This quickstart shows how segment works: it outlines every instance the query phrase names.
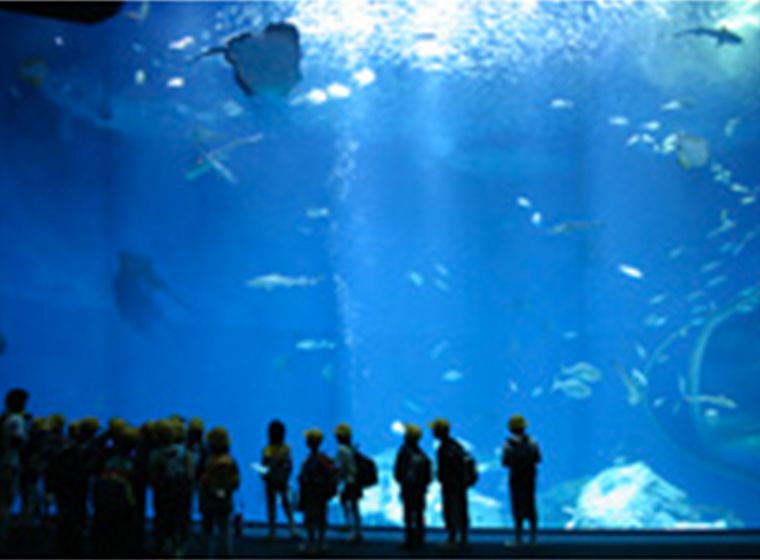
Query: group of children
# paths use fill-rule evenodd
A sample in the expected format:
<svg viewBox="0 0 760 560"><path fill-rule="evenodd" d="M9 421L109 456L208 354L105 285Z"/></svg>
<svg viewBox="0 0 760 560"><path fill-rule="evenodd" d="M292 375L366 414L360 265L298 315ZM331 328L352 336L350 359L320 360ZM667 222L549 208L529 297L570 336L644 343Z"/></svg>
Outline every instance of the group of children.
<svg viewBox="0 0 760 560"><path fill-rule="evenodd" d="M194 504L201 513L204 545L209 555L232 554L230 523L241 524L240 513L233 517L233 495L240 485L240 470L230 451L230 436L222 426L206 432L202 421L175 416L134 427L121 419L112 419L103 431L96 417L68 423L62 415L33 418L25 411L29 395L22 389L12 389L5 397L5 411L0 418L0 540L7 539L14 501L21 496L21 524L48 519L52 507L56 513L60 552L63 556L83 556L88 533L95 555L136 557L145 554L149 535L158 555L180 557L188 546ZM281 502L292 538L300 538L295 525L294 508L302 512L306 538L301 551L312 554L324 552L328 502L338 495L352 542L362 542L360 503L365 489L378 482L376 464L354 446L351 427L343 422L334 429L338 452L332 458L321 451L325 434L315 427L304 433L308 454L297 475L298 496L294 504L289 491L294 462L283 422L274 419L268 427L268 442L263 451L261 471L265 487L270 539L276 537L277 500ZM478 481L476 461L452 435L448 420L438 419L429 424L437 441L437 478L441 485L444 519L448 534L447 547L467 545L469 524L467 490ZM426 496L433 479L433 463L419 444L424 433L418 425L406 424L404 440L396 456L393 475L400 487L405 529L405 549L424 545ZM510 469L510 488L517 539L521 543L523 520L529 520L532 541L536 532L535 483L537 463L542 459L537 445L526 433L526 422L522 416L513 416L508 423L511 434L504 447L503 464ZM152 534L146 535L146 508L151 495L153 511Z"/></svg>

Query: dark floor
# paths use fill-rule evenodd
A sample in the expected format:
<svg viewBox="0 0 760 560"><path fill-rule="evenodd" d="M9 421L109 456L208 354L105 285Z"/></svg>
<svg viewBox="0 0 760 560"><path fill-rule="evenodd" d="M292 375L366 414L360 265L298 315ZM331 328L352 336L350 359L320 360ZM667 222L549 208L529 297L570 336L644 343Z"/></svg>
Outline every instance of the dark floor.
<svg viewBox="0 0 760 560"><path fill-rule="evenodd" d="M447 558L463 557L490 558L760 558L760 532L679 533L627 532L580 532L548 531L540 533L538 545L525 547L504 546L508 536L505 532L487 531L474 531L470 545L466 550L452 551L439 547L445 536L439 531L430 531L427 547L409 554L400 547L402 536L400 530L384 530L368 530L365 534L365 542L359 545L348 543L344 534L333 532L329 533L327 557L356 558L432 557ZM281 531L282 540L268 541L263 527L246 527L242 537L234 540L235 557L272 558L300 557L299 543L285 539L285 531ZM0 558L56 558L55 535L51 530L38 528L21 531L13 543L0 543ZM187 557L204 556L199 541L195 536L187 550Z"/></svg>

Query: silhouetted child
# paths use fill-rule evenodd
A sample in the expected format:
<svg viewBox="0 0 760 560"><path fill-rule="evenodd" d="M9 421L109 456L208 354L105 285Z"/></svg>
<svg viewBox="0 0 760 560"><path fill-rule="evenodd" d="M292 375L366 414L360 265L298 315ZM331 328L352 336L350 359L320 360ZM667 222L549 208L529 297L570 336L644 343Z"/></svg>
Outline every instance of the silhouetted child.
<svg viewBox="0 0 760 560"><path fill-rule="evenodd" d="M289 494L289 481L293 467L290 447L285 443L286 427L280 420L273 420L268 427L268 445L263 449L262 464L266 470L262 476L265 484L269 530L269 536L273 539L276 535L276 502L279 495L289 526L290 533L293 538L297 536Z"/></svg>
<svg viewBox="0 0 760 560"><path fill-rule="evenodd" d="M477 479L474 460L465 450L461 444L450 436L450 423L444 419L438 419L431 423L434 436L440 443L437 451L438 471L438 479L441 485L444 519L448 535L448 546L457 546L457 536L462 547L466 546L468 542L469 521L467 492L468 488L474 484Z"/></svg>
<svg viewBox="0 0 760 560"><path fill-rule="evenodd" d="M21 488L22 504L22 520L27 524L35 524L41 520L44 507L44 496L42 486L43 475L46 470L48 457L46 446L49 434L47 417L37 417L32 420L27 443L23 449L22 458Z"/></svg>
<svg viewBox="0 0 760 560"><path fill-rule="evenodd" d="M307 532L308 541L301 549L312 554L325 551L325 535L327 523L327 504L337 492L337 469L331 459L319 451L320 446L323 440L323 433L318 429L314 428L305 432L306 443L310 451L309 455L302 465L299 476L299 508L304 514L304 521Z"/></svg>
<svg viewBox="0 0 760 560"><path fill-rule="evenodd" d="M535 500L537 465L541 460L541 454L537 443L525 433L527 426L525 418L520 415L514 415L509 419L508 428L512 434L507 440L504 446L502 461L503 465L509 469L509 484L512 513L515 525L516 544L522 544L522 529L523 521L528 520L530 527L530 538L532 543L536 541L537 515Z"/></svg>
<svg viewBox="0 0 760 560"><path fill-rule="evenodd" d="M66 425L66 418L61 414L53 414L48 417L48 436L45 443L45 453L46 457L45 470L43 474L44 490L44 517L49 516L51 506L55 503L55 493L53 474L53 466L63 449L65 444L66 438L64 433L64 429Z"/></svg>
<svg viewBox="0 0 760 560"><path fill-rule="evenodd" d="M404 443L400 448L396 457L394 468L394 478L401 487L401 497L404 508L405 540L404 547L408 549L415 548L423 545L425 537L425 528L424 513L426 505L426 495L428 487L432 480L432 465L430 459L419 446L419 442L422 436L422 430L417 426L407 423Z"/></svg>
<svg viewBox="0 0 760 560"><path fill-rule="evenodd" d="M207 438L209 454L201 468L199 483L199 498L206 552L209 557L218 556L229 556L233 555L229 526L233 508L233 495L240 485L240 472L237 464L230 454L230 437L224 428L218 427L209 431ZM221 545L216 546L217 539Z"/></svg>
<svg viewBox="0 0 760 560"><path fill-rule="evenodd" d="M175 419L159 421L156 426L157 437L159 446L152 451L149 463L150 480L153 490L154 518L156 542L160 554L171 556L182 555L188 537L193 475L194 468L191 455L185 445L186 436L184 425Z"/></svg>
<svg viewBox="0 0 760 560"><path fill-rule="evenodd" d="M191 507L191 518L200 511L199 504L199 484L200 474L207 458L208 454L208 449L204 439L205 424L201 418L195 417L190 420L188 425L186 445L193 462L193 472L194 478L192 490Z"/></svg>
<svg viewBox="0 0 760 560"><path fill-rule="evenodd" d="M20 489L22 470L22 456L28 440L27 420L25 416L25 411L29 396L28 392L22 389L12 389L5 395L5 410L0 417L0 542L6 539L8 532L13 504Z"/></svg>
<svg viewBox="0 0 760 560"><path fill-rule="evenodd" d="M95 480L93 495L94 512L92 530L93 553L97 557L133 557L139 554L138 542L138 524L140 520L138 513L138 504L135 493L135 449L138 442L138 430L122 424L110 434L111 442L107 456L103 457L100 471Z"/></svg>
<svg viewBox="0 0 760 560"><path fill-rule="evenodd" d="M340 494L340 500L347 526L353 531L349 539L352 542L357 543L362 541L361 519L359 503L363 493L358 478L358 467L355 450L352 445L352 431L350 425L342 423L336 427L335 434L338 445L336 460L339 482L342 486Z"/></svg>

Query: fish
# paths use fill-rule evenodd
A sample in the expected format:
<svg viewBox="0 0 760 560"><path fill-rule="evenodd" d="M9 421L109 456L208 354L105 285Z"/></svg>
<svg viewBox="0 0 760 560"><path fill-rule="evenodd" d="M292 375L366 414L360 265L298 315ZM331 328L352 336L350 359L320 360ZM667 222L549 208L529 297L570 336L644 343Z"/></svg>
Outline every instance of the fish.
<svg viewBox="0 0 760 560"><path fill-rule="evenodd" d="M564 221L566 222L561 222L552 226L547 230L550 235L561 235L566 234L586 232L598 229L603 226L603 223L599 221Z"/></svg>
<svg viewBox="0 0 760 560"><path fill-rule="evenodd" d="M623 274L629 277L636 279L642 279L644 276L643 272L638 268L631 265L625 264L620 264L617 269Z"/></svg>
<svg viewBox="0 0 760 560"><path fill-rule="evenodd" d="M729 214L727 209L722 209L719 216L720 223L717 227L710 231L706 235L706 239L711 239L735 228L737 224L734 220L730 219Z"/></svg>
<svg viewBox="0 0 760 560"><path fill-rule="evenodd" d="M424 412L423 407L416 402L412 400L406 399L408 400L403 401L403 406L407 409L416 414L421 414Z"/></svg>
<svg viewBox="0 0 760 560"><path fill-rule="evenodd" d="M730 119L725 123L724 130L724 135L729 138L732 137L740 123L742 119L734 117Z"/></svg>
<svg viewBox="0 0 760 560"><path fill-rule="evenodd" d="M741 194L747 194L751 192L749 188L746 186L739 183L732 183L729 188L733 192Z"/></svg>
<svg viewBox="0 0 760 560"><path fill-rule="evenodd" d="M647 131L654 132L658 131L661 127L662 126L660 122L658 121L652 120L654 121L649 121L640 125L640 128Z"/></svg>
<svg viewBox="0 0 760 560"><path fill-rule="evenodd" d="M660 106L660 110L665 112L670 111L679 111L694 105L694 101L687 99L674 99L665 103Z"/></svg>
<svg viewBox="0 0 760 560"><path fill-rule="evenodd" d="M314 220L318 219L329 218L330 214L329 208L323 207L311 207L306 210L306 214L307 218Z"/></svg>
<svg viewBox="0 0 760 560"><path fill-rule="evenodd" d="M532 398L536 398L540 396L544 393L544 388L540 386L537 386L532 389L530 395Z"/></svg>
<svg viewBox="0 0 760 560"><path fill-rule="evenodd" d="M510 392L515 393L519 392L519 387L517 383L513 380L509 380L508 385Z"/></svg>
<svg viewBox="0 0 760 560"><path fill-rule="evenodd" d="M615 361L613 364L613 368L618 374L626 389L627 393L627 403L631 406L636 406L642 399L642 394L641 387L634 379L631 375L629 375L624 366L619 362Z"/></svg>
<svg viewBox="0 0 760 560"><path fill-rule="evenodd" d="M648 386L648 380L644 373L634 367L631 371L631 375L632 379L636 381L640 386L644 387Z"/></svg>
<svg viewBox="0 0 760 560"><path fill-rule="evenodd" d="M245 282L246 286L256 289L262 289L268 291L280 288L311 287L321 283L321 277L295 276L288 276L275 273L260 276L250 279Z"/></svg>
<svg viewBox="0 0 760 560"><path fill-rule="evenodd" d="M448 278L450 277L450 272L448 268L443 265L437 263L434 267L436 271L439 275L443 277Z"/></svg>
<svg viewBox="0 0 760 560"><path fill-rule="evenodd" d="M608 122L611 126L624 127L629 125L629 119L624 116L617 115L609 118Z"/></svg>
<svg viewBox="0 0 760 560"><path fill-rule="evenodd" d="M296 343L295 347L297 350L304 351L332 350L336 348L336 344L330 340L322 339L305 339Z"/></svg>
<svg viewBox="0 0 760 560"><path fill-rule="evenodd" d="M550 103L550 108L558 110L566 110L571 109L575 106L573 101L559 98L554 98Z"/></svg>
<svg viewBox="0 0 760 560"><path fill-rule="evenodd" d="M166 87L176 89L184 87L185 83L185 79L179 76L175 76L168 79L166 83Z"/></svg>
<svg viewBox="0 0 760 560"><path fill-rule="evenodd" d="M150 13L150 7L151 1L145 0L140 3L138 10L132 10L124 12L125 17L139 23L143 22L149 17Z"/></svg>
<svg viewBox="0 0 760 560"><path fill-rule="evenodd" d="M602 378L602 374L600 370L588 362L580 361L573 365L566 367L562 367L560 375L575 378L587 382L597 382Z"/></svg>
<svg viewBox="0 0 760 560"><path fill-rule="evenodd" d="M698 27L681 31L674 35L679 38L687 36L708 37L716 40L717 47L726 44L735 45L739 45L743 43L743 38L738 34L730 30L724 26L719 27L721 28L716 29L705 27Z"/></svg>
<svg viewBox="0 0 760 560"><path fill-rule="evenodd" d="M422 275L415 271L411 271L407 273L407 278L415 287L420 287L424 285L424 279Z"/></svg>
<svg viewBox="0 0 760 560"><path fill-rule="evenodd" d="M685 247L681 246L677 246L669 250L668 255L668 257L672 260L679 258L685 251Z"/></svg>
<svg viewBox="0 0 760 560"><path fill-rule="evenodd" d="M171 50L183 50L192 45L195 44L195 38L191 35L187 35L178 39L171 41L167 47Z"/></svg>
<svg viewBox="0 0 760 560"><path fill-rule="evenodd" d="M234 185L238 184L238 180L224 162L231 154L237 148L244 145L256 144L263 139L263 134L258 133L235 139L215 148L210 148L202 138L194 138L194 142L199 152L197 157L192 167L185 172L185 180L192 181L210 172L214 171L228 183Z"/></svg>
<svg viewBox="0 0 760 560"><path fill-rule="evenodd" d="M666 400L664 397L658 397L653 401L652 406L654 408L659 408L665 404Z"/></svg>
<svg viewBox="0 0 760 560"><path fill-rule="evenodd" d="M191 63L220 53L233 68L235 81L245 95L252 96L261 93L285 97L302 79L300 67L301 54L300 34L296 26L290 23L271 23L260 33L244 32L226 40L223 45L205 50L191 59Z"/></svg>
<svg viewBox="0 0 760 560"><path fill-rule="evenodd" d="M139 330L146 330L156 324L165 320L164 308L159 296L164 295L177 304L184 308L188 307L184 300L177 295L157 273L151 259L144 255L128 251L122 250L118 252L118 268L113 279L113 292L116 308L122 318L132 327Z"/></svg>
<svg viewBox="0 0 760 560"><path fill-rule="evenodd" d="M667 317L654 314L651 314L646 317L644 322L645 326L656 328L659 328L663 326L667 323Z"/></svg>
<svg viewBox="0 0 760 560"><path fill-rule="evenodd" d="M534 212L531 216L531 223L535 226L537 227L541 225L543 219L542 216L541 212Z"/></svg>
<svg viewBox="0 0 760 560"><path fill-rule="evenodd" d="M637 343L635 345L635 349L638 356L641 360L645 360L647 357L647 351L641 344Z"/></svg>
<svg viewBox="0 0 760 560"><path fill-rule="evenodd" d="M719 275L709 280L706 284L706 288L713 288L718 286L724 283L727 279L726 275Z"/></svg>
<svg viewBox="0 0 760 560"><path fill-rule="evenodd" d="M464 374L457 370L449 370L442 375L442 380L446 382L452 383L460 381L464 378Z"/></svg>
<svg viewBox="0 0 760 560"><path fill-rule="evenodd" d="M732 399L724 395L684 395L683 399L691 404L705 404L733 410L738 408L738 404Z"/></svg>
<svg viewBox="0 0 760 560"><path fill-rule="evenodd" d="M449 342L446 340L442 340L435 345L432 349L430 353L430 358L437 360L441 355L449 346Z"/></svg>
<svg viewBox="0 0 760 560"><path fill-rule="evenodd" d="M566 396L571 398L580 400L588 398L592 395L592 391L590 387L581 381L575 378L571 378L567 379L555 379L550 390L553 392L561 392Z"/></svg>
<svg viewBox="0 0 760 560"><path fill-rule="evenodd" d="M704 297L705 293L703 290L695 290L691 292L686 296L686 301L688 302L692 302L703 297Z"/></svg>
<svg viewBox="0 0 760 560"><path fill-rule="evenodd" d="M517 205L520 207L528 209L532 207L532 205L531 201L527 198L523 196L519 196L516 200Z"/></svg>
<svg viewBox="0 0 760 560"><path fill-rule="evenodd" d="M667 299L668 295L664 293L662 293L651 297L649 300L649 304L652 305L658 305L662 303Z"/></svg>
<svg viewBox="0 0 760 560"><path fill-rule="evenodd" d="M433 282L436 287L440 290L446 292L450 291L449 285L445 282L439 278L435 278Z"/></svg>
<svg viewBox="0 0 760 560"><path fill-rule="evenodd" d="M708 273L714 271L722 265L722 262L718 260L713 260L703 265L700 269L700 273Z"/></svg>
<svg viewBox="0 0 760 560"><path fill-rule="evenodd" d="M705 166L709 163L710 155L710 150L709 143L703 138L683 132L678 132L676 140L676 152L677 160L683 169L688 170L701 168Z"/></svg>

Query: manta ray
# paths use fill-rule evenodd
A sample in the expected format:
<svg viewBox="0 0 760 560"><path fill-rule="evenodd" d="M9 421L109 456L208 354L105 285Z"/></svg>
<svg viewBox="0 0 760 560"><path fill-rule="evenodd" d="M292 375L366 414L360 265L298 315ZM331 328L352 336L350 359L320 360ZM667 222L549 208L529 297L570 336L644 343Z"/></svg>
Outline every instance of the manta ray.
<svg viewBox="0 0 760 560"><path fill-rule="evenodd" d="M286 96L301 79L300 64L301 54L299 32L294 25L287 23L271 23L260 33L245 32L228 39L223 45L206 50L195 57L192 61L197 61L206 57L218 54L222 54L227 62L233 67L236 83L246 95L251 96L261 93Z"/></svg>
<svg viewBox="0 0 760 560"><path fill-rule="evenodd" d="M119 265L113 280L114 297L117 310L124 320L131 326L139 330L145 330L164 320L164 314L159 296L162 294L186 309L186 304L162 279L156 272L152 262L148 257L122 250L118 254Z"/></svg>

